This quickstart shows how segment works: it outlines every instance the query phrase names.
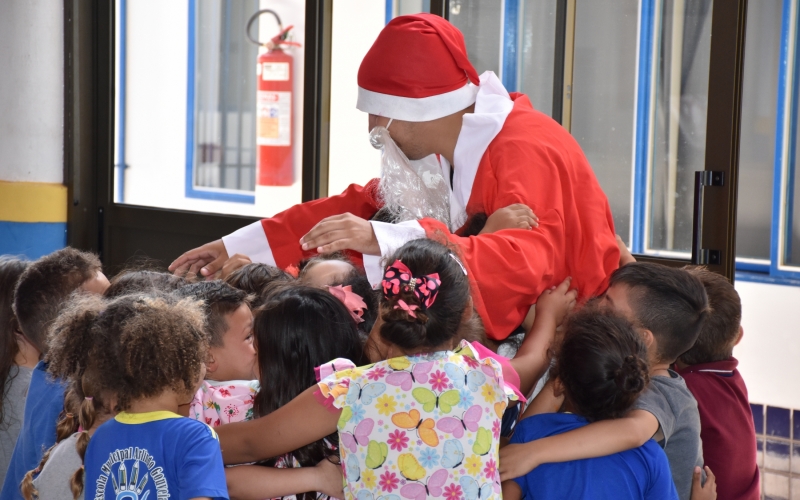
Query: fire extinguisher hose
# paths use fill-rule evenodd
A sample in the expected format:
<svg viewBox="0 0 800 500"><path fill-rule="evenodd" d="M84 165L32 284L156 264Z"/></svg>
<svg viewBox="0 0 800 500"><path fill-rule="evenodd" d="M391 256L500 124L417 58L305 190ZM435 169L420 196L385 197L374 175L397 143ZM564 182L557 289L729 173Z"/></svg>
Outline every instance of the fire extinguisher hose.
<svg viewBox="0 0 800 500"><path fill-rule="evenodd" d="M262 42L255 38L251 34L251 28L254 23L261 15L269 13L274 16L276 20L279 27L280 34L285 37L287 33L284 32L281 20L279 15L274 11L270 9L263 9L254 13L249 20L246 26L246 35L249 40L253 43L257 45L268 45L272 40L269 42Z"/></svg>

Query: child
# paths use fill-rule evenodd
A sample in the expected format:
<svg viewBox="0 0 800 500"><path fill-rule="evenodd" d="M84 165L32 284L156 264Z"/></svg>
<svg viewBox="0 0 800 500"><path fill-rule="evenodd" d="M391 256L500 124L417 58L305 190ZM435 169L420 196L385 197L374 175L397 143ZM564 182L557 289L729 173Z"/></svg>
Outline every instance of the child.
<svg viewBox="0 0 800 500"><path fill-rule="evenodd" d="M224 281L233 287L242 291L255 297L252 306L254 310L266 302L271 291L280 285L292 283L294 279L290 274L276 267L260 263L250 263L236 270L227 276Z"/></svg>
<svg viewBox="0 0 800 500"><path fill-rule="evenodd" d="M85 293L102 294L109 285L107 278L102 274L100 262L95 255L70 248L64 248L35 261L22 274L17 284L14 300L14 310L22 335L40 352L46 355L48 350L47 336L48 326L58 315L62 305L73 292L80 291ZM64 387L62 383L46 376L47 364L39 361L32 373L25 405L23 425L16 444L0 496L1 500L21 499L19 487L24 475L37 466L45 450L51 447L56 441L56 422L63 409Z"/></svg>
<svg viewBox="0 0 800 500"><path fill-rule="evenodd" d="M320 368L322 375L337 370L281 408L264 417L252 421L224 426L219 429L225 461L232 464L270 458L304 446L338 430L341 460L346 481L345 494L347 499L395 495L414 498L447 496L460 489L459 483L479 474L490 484L492 498L501 491L497 471L500 421L509 399L517 399L513 392L505 387L501 366L493 359L480 360L468 343L460 343L457 334L462 321L472 313L468 279L457 257L445 246L425 238L404 244L395 254L384 274L380 311L383 323L379 327L389 360L358 368L342 359Z"/></svg>
<svg viewBox="0 0 800 500"><path fill-rule="evenodd" d="M255 416L262 417L280 408L317 382L315 368L335 358L346 358L360 364L366 363L356 324L347 310L338 299L327 292L316 288L301 286L292 286L275 294L255 316L255 335L261 386L255 398ZM226 469L231 497L259 499L267 496L274 471L258 466L242 466ZM266 465L283 468L312 467L330 456L337 456L337 435L333 434L283 456L267 461ZM315 493L307 493L303 497L311 500L318 497ZM278 492L268 494L274 497Z"/></svg>
<svg viewBox="0 0 800 500"><path fill-rule="evenodd" d="M253 317L250 307L252 297L220 280L215 280L190 284L183 287L177 292L179 296L196 298L204 302L206 314L206 327L210 339L209 358L207 364L206 379L216 382L226 382L236 380L252 380L256 378L256 357L253 345L252 323Z"/></svg>
<svg viewBox="0 0 800 500"><path fill-rule="evenodd" d="M228 499L219 445L213 431L205 424L177 415L178 407L191 399L203 379L208 346L201 303L189 299L179 300L168 295L133 294L121 297L109 303L93 319L89 313L68 335L71 355L67 360L79 367L82 363L98 373L95 389L99 394L113 394L120 413L97 429L89 442L84 461L86 498L139 498Z"/></svg>
<svg viewBox="0 0 800 500"><path fill-rule="evenodd" d="M756 443L753 419L745 383L737 369L738 361L732 357L733 348L742 340L743 332L740 322L742 313L740 297L727 278L701 267L687 269L704 283L711 311L693 347L678 358L678 371L697 401L700 417L703 454L706 463L719 479L717 488L719 499L760 499L759 471L756 460Z"/></svg>
<svg viewBox="0 0 800 500"><path fill-rule="evenodd" d="M3 256L0 261L0 386L2 393L0 400L0 483L4 480L15 444L22 424L25 396L28 390L32 371L39 359L40 354L20 332L12 308L14 289L20 276L29 264L27 261Z"/></svg>
<svg viewBox="0 0 800 500"><path fill-rule="evenodd" d="M665 450L679 497L683 499L690 499L696 469L703 466L699 416L696 402L680 376L668 368L679 356L693 345L708 314L708 304L705 290L700 280L683 270L650 263L631 263L613 272L607 293L597 301L600 306L617 312L642 329L648 351L651 380L648 390L643 393L630 413L622 418L593 423L580 429L525 444L506 447L502 453L503 480L511 479L527 473L540 464L604 456L641 446L654 437ZM542 398L553 392L542 390Z"/></svg>
<svg viewBox="0 0 800 500"><path fill-rule="evenodd" d="M556 392L564 396L562 412L535 415L520 422L511 443L523 443L547 436L561 434L597 421L621 417L630 409L649 381L646 349L641 339L627 320L609 313L603 313L586 308L570 319L551 374ZM511 500L523 498L572 499L588 498L599 499L677 499L666 455L652 439L641 447L604 457L565 463L545 464L514 481L503 481L503 498Z"/></svg>

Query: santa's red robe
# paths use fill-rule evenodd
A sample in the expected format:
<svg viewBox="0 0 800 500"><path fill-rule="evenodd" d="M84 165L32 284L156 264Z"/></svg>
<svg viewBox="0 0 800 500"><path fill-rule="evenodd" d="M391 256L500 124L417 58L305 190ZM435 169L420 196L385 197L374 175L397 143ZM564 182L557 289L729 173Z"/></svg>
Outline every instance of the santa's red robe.
<svg viewBox="0 0 800 500"><path fill-rule="evenodd" d="M423 236L455 244L468 271L474 303L491 338L504 339L522 322L530 307L543 291L570 276L582 299L604 292L609 276L618 266L619 256L609 204L588 162L576 141L564 128L544 114L534 110L526 95L505 93L494 75L483 74L480 83L488 89L483 97L479 93L474 116L466 115L454 158L455 168L451 203L453 220L458 219L459 201L469 215L483 212L488 215L511 204L527 204L539 218L539 227L531 230L513 229L464 238L438 220L426 219L395 225L372 223L384 258L407 240ZM297 205L260 223L263 232L249 227L223 238L229 253L243 253L258 261L284 268L314 254L302 251L298 241L323 218L348 212L368 220L382 207L377 196L378 178L363 187L352 185L342 194ZM377 282L381 272L370 271L379 261L378 257L365 256L364 263L371 281ZM449 175L449 165L443 160L443 171Z"/></svg>

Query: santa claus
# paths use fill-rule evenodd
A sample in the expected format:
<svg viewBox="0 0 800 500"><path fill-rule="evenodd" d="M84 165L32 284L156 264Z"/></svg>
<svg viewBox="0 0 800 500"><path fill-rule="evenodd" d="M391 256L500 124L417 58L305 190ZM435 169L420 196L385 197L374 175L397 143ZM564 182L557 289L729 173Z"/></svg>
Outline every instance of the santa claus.
<svg viewBox="0 0 800 500"><path fill-rule="evenodd" d="M468 60L462 33L445 19L428 13L397 17L387 24L363 60L358 73L358 108L369 115L372 144L383 148L383 175L362 186L352 185L340 195L304 203L181 255L169 268L177 273L200 271L205 277L214 277L233 254L246 255L249 259L285 268L315 254L346 250L362 255L367 276L374 285L381 281L381 261L409 240L426 237L448 242L458 253L471 280L473 301L491 339L502 340L518 327L541 292L571 276L582 298L604 292L609 274L618 267L620 257L608 201L576 140L553 119L534 109L525 94L507 92L493 71L479 75ZM518 228L477 235L473 224L514 203L528 205L536 215Z"/></svg>

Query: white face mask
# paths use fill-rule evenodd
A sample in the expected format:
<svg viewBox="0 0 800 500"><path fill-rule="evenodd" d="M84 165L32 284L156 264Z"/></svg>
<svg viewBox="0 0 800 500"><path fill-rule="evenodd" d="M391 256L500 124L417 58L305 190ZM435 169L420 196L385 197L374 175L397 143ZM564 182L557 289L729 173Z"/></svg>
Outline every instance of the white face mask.
<svg viewBox="0 0 800 500"><path fill-rule="evenodd" d="M381 160L381 180L379 186L379 192L391 222L396 223L411 220L417 220L428 217L436 219L449 227L450 211L450 191L448 181L443 177L441 168L435 154L417 161L410 161L391 138L388 129L392 122L391 118L386 127L376 126L370 132L370 142L372 146L382 151Z"/></svg>

